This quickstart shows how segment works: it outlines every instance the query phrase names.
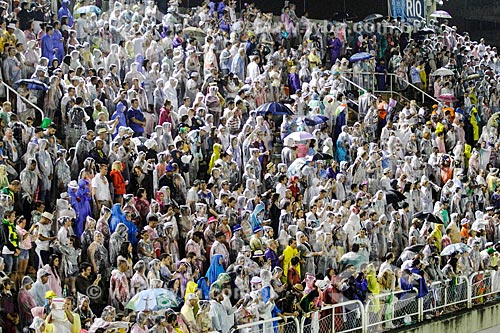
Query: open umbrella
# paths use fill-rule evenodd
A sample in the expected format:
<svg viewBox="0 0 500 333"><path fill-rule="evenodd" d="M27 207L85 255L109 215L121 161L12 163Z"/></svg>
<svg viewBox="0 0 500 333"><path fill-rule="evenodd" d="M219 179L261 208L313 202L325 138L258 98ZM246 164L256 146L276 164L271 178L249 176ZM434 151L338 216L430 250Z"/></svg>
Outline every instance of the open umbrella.
<svg viewBox="0 0 500 333"><path fill-rule="evenodd" d="M384 16L380 14L376 13L377 14L372 14L365 17L363 21L374 21L379 19L384 18Z"/></svg>
<svg viewBox="0 0 500 333"><path fill-rule="evenodd" d="M451 255L455 253L462 253L471 251L471 247L463 243L459 242L460 243L451 244L447 246L441 251L440 255L443 256L447 256Z"/></svg>
<svg viewBox="0 0 500 333"><path fill-rule="evenodd" d="M157 288L155 289L149 289L142 291L137 294L130 300L126 306L126 308L135 311L155 310L159 310L173 307L177 307L181 304L178 303L176 294L169 290L161 288Z"/></svg>
<svg viewBox="0 0 500 333"><path fill-rule="evenodd" d="M201 28L195 27L188 27L183 30L184 34L188 34L194 37L204 37L207 35L206 31L202 30Z"/></svg>
<svg viewBox="0 0 500 333"><path fill-rule="evenodd" d="M314 115L314 116L303 119L307 126L313 126L317 125L322 124L328 121L329 118L325 116L319 115Z"/></svg>
<svg viewBox="0 0 500 333"><path fill-rule="evenodd" d="M481 75L479 74L470 74L472 75L468 75L465 80L471 80L480 79L481 77Z"/></svg>
<svg viewBox="0 0 500 333"><path fill-rule="evenodd" d="M349 62L354 62L361 61L369 59L373 57L370 53L364 52L360 52L351 56L349 60L351 61Z"/></svg>
<svg viewBox="0 0 500 333"><path fill-rule="evenodd" d="M264 114L269 111L274 115L292 115L294 114L292 110L283 104L276 102L269 102L271 103L266 103L259 106L256 110L257 114Z"/></svg>
<svg viewBox="0 0 500 333"><path fill-rule="evenodd" d="M22 84L27 84L29 90L41 90L46 91L49 89L48 85L41 81L34 79L22 79L17 81L13 84L17 87Z"/></svg>
<svg viewBox="0 0 500 333"><path fill-rule="evenodd" d="M288 135L285 139L287 138L291 138L292 139L295 141L303 141L308 140L315 139L314 135L311 134L311 133L303 131L298 131L300 132L294 132Z"/></svg>
<svg viewBox="0 0 500 333"><path fill-rule="evenodd" d="M443 94L438 97L439 100L447 102L452 102L457 100L457 98L452 94Z"/></svg>
<svg viewBox="0 0 500 333"><path fill-rule="evenodd" d="M422 35L426 35L433 34L435 33L435 30L431 28L427 27L420 29L415 33Z"/></svg>
<svg viewBox="0 0 500 333"><path fill-rule="evenodd" d="M438 69L431 74L433 76L453 76L454 74L455 73L451 70L443 67Z"/></svg>
<svg viewBox="0 0 500 333"><path fill-rule="evenodd" d="M414 213L413 217L418 219L427 221L432 223L443 224L443 221L433 214L429 212L419 212L415 214Z"/></svg>
<svg viewBox="0 0 500 333"><path fill-rule="evenodd" d="M401 266L406 260L410 260L414 258L425 246L426 245L422 245L418 244L413 246L407 247L404 249L396 262L396 265Z"/></svg>
<svg viewBox="0 0 500 333"><path fill-rule="evenodd" d="M488 70L484 72L484 74L490 76L490 77L494 77L495 76L495 72L491 70Z"/></svg>
<svg viewBox="0 0 500 333"><path fill-rule="evenodd" d="M434 12L430 15L430 17L437 18L447 19L451 19L453 17L446 11L442 10L438 10Z"/></svg>
<svg viewBox="0 0 500 333"><path fill-rule="evenodd" d="M395 209L399 209L399 203L405 201L406 199L405 195L398 191L394 190L390 190L385 193L386 197L386 200L387 204L392 204Z"/></svg>
<svg viewBox="0 0 500 333"><path fill-rule="evenodd" d="M77 9L74 13L76 15L86 14L90 13L94 13L98 15L102 14L102 10L98 7L94 5L87 5L89 6L84 6Z"/></svg>
<svg viewBox="0 0 500 333"><path fill-rule="evenodd" d="M312 159L313 161L326 160L332 160L333 158L334 157L329 154L320 152L316 153L315 153Z"/></svg>
<svg viewBox="0 0 500 333"><path fill-rule="evenodd" d="M410 251L416 253L420 252L425 246L425 244L418 244L416 245L410 246L405 248L404 251Z"/></svg>
<svg viewBox="0 0 500 333"><path fill-rule="evenodd" d="M306 158L296 158L288 168L287 171L287 175L290 177L298 175L300 175L302 169L307 162Z"/></svg>

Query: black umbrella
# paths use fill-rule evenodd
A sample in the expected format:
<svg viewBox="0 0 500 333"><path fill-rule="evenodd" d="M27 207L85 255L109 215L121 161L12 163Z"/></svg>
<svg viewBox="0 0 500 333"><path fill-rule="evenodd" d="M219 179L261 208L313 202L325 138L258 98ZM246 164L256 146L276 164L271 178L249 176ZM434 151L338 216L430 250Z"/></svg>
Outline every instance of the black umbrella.
<svg viewBox="0 0 500 333"><path fill-rule="evenodd" d="M405 248L404 251L410 251L416 253L420 252L425 246L424 244L418 244L416 245L410 246Z"/></svg>
<svg viewBox="0 0 500 333"><path fill-rule="evenodd" d="M417 218L421 220L425 220L432 223L443 224L443 221L439 218L433 214L429 212L419 212L413 215L413 218Z"/></svg>
<svg viewBox="0 0 500 333"><path fill-rule="evenodd" d="M400 255L397 260L396 263L397 266L401 266L405 260L412 259L426 246L422 245L418 244L420 245L416 245L405 248Z"/></svg>
<svg viewBox="0 0 500 333"><path fill-rule="evenodd" d="M331 160L334 158L330 154L318 152L319 153L314 154L313 159L313 161L326 160Z"/></svg>
<svg viewBox="0 0 500 333"><path fill-rule="evenodd" d="M406 199L405 195L398 191L394 190L390 190L385 193L386 195L386 200L388 204L392 204L394 208L399 209L399 203L405 201Z"/></svg>
<svg viewBox="0 0 500 333"><path fill-rule="evenodd" d="M276 102L269 102L271 103L266 103L260 106L256 109L258 115L259 114L265 114L266 112L270 112L274 115L293 115L294 113L292 110L283 104Z"/></svg>

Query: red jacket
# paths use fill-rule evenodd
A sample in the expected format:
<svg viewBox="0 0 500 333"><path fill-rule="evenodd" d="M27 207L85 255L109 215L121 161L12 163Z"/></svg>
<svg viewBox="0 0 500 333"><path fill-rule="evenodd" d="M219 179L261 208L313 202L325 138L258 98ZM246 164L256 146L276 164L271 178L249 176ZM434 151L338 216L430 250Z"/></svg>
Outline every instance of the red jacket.
<svg viewBox="0 0 500 333"><path fill-rule="evenodd" d="M114 188L114 194L117 195L124 195L126 192L126 185L125 180L123 176L120 171L116 170L111 170L110 175Z"/></svg>

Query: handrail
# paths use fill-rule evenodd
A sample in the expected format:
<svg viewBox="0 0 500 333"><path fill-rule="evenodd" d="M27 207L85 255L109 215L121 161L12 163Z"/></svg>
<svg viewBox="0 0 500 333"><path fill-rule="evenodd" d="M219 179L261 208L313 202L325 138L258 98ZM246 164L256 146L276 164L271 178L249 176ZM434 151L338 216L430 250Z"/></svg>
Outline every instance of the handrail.
<svg viewBox="0 0 500 333"><path fill-rule="evenodd" d="M368 90L355 83L347 78L343 75L340 75L340 78L345 81L359 89L363 91L363 93L366 93Z"/></svg>
<svg viewBox="0 0 500 333"><path fill-rule="evenodd" d="M42 117L43 120L45 117L43 110L38 106L27 99L23 96L21 95L14 89L6 83L4 81L0 81L2 84L7 90L7 100L10 100L10 90L13 93L24 102L28 104L33 108L39 112L41 113Z"/></svg>
<svg viewBox="0 0 500 333"><path fill-rule="evenodd" d="M438 104L442 104L442 102L436 99L432 96L426 92L416 86L407 80L403 78L399 78L401 80L409 86L416 90L422 94L422 103L425 102L425 97L426 97L432 100ZM373 75L375 78L375 75L386 75L392 77L398 78L395 73L386 73L366 72L358 72L357 75Z"/></svg>

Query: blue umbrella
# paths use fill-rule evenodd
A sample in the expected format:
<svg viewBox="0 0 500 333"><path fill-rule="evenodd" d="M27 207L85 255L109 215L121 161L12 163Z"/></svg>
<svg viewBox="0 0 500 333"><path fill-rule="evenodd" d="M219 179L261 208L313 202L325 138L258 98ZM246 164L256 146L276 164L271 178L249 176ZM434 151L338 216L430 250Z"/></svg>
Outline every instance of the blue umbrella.
<svg viewBox="0 0 500 333"><path fill-rule="evenodd" d="M304 122L309 126L313 126L317 125L322 124L328 121L329 118L325 116L319 115L314 115L314 116L307 118L304 119Z"/></svg>
<svg viewBox="0 0 500 333"><path fill-rule="evenodd" d="M15 87L17 87L22 84L26 84L28 89L31 90L41 90L46 91L49 89L48 85L41 81L34 79L23 79L16 81L14 84Z"/></svg>
<svg viewBox="0 0 500 333"><path fill-rule="evenodd" d="M292 110L286 106L280 103L276 102L269 102L271 103L266 103L260 106L256 109L258 115L259 114L264 114L269 111L270 112L274 115L292 115L294 114Z"/></svg>
<svg viewBox="0 0 500 333"><path fill-rule="evenodd" d="M351 61L349 62L354 62L361 61L369 59L373 57L370 53L364 52L360 52L351 56L349 60Z"/></svg>

